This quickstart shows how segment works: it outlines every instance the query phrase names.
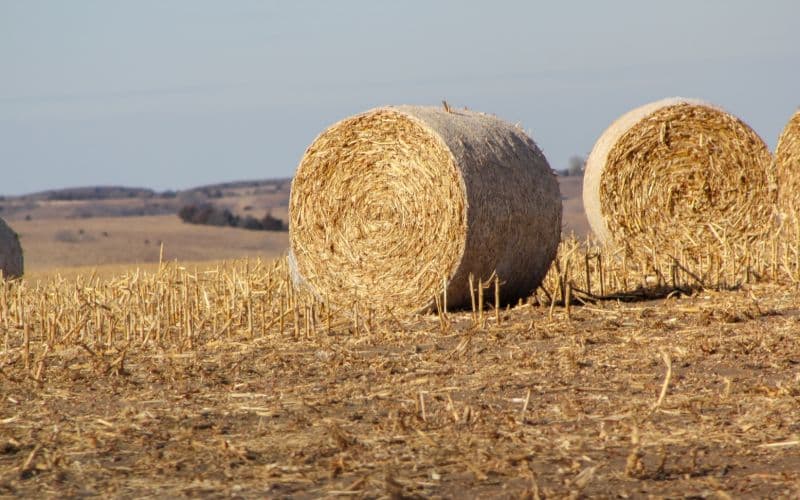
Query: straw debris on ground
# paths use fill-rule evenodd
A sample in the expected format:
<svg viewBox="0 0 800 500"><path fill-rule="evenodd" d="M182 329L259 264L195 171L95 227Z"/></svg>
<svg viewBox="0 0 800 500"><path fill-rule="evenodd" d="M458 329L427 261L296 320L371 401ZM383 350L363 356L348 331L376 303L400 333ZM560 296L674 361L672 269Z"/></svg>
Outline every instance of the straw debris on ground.
<svg viewBox="0 0 800 500"><path fill-rule="evenodd" d="M465 310L413 316L368 302L348 311L330 309L310 294L294 292L286 259L274 262L243 261L200 270L167 263L153 272L132 271L107 279L85 276L4 282L0 288L0 384L0 494L28 497L58 496L347 496L364 497L499 496L552 498L600 496L796 497L800 492L800 322L797 247L789 247L774 265L765 254L752 256L763 265L737 275L751 279L732 285L729 263L719 258L711 268L678 269L674 282L660 282L654 269L624 262L604 247L566 239L540 291L513 308L499 303L498 280L468 284L475 305ZM707 281L702 287L691 276Z"/></svg>

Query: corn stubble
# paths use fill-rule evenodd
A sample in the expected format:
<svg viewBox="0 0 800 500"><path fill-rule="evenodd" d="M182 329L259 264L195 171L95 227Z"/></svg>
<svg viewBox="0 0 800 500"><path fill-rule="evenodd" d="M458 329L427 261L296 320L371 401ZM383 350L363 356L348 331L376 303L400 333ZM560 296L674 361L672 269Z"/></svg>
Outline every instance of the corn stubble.
<svg viewBox="0 0 800 500"><path fill-rule="evenodd" d="M433 298L437 313L414 316L368 300L334 308L292 288L287 262L236 261L205 270L165 263L155 272L132 271L110 279L82 277L41 282L9 281L0 286L2 400L0 407L0 488L9 494L32 495L58 491L66 494L173 495L179 494L424 496L511 492L540 497L611 494L622 491L658 494L717 491L721 495L790 496L797 493L800 378L797 321L798 246L775 240L741 253L710 253L697 260L682 258L680 249L637 261L597 243L566 239L542 287L520 304L501 303L502 276L468 278L472 305L465 311L453 310L444 291Z"/></svg>
<svg viewBox="0 0 800 500"><path fill-rule="evenodd" d="M207 270L169 262L153 272L134 270L109 278L87 277L0 281L0 495L231 496L333 496L404 497L509 495L532 498L628 495L644 496L795 497L800 493L800 345L797 341L800 270L800 231L786 217L771 235L743 239L734 232L719 232L710 243L679 245L670 241L630 246L565 238L542 284L517 303L504 303L503 285L512 277L500 274L463 276L461 297L455 297L445 267L425 277L433 314L408 314L416 295L396 304L386 298L421 289L416 283L397 283L398 291L355 290L354 300L295 289L287 260L228 262Z"/></svg>

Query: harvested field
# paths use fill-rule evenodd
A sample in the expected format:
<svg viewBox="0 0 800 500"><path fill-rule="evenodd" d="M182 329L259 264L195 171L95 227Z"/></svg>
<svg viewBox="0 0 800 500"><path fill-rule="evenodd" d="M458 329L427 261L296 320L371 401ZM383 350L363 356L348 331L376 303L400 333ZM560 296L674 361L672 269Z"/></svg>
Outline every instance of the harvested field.
<svg viewBox="0 0 800 500"><path fill-rule="evenodd" d="M117 266L121 269L128 269L148 263L158 263L160 258L166 261L177 260L181 262L210 261L257 256L275 258L285 253L288 242L287 232L247 231L233 228L185 224L175 215L137 217L97 217L86 219L68 219L48 218L13 221L14 228L19 232L20 240L25 250L25 263L26 277L61 271L72 273L71 268Z"/></svg>
<svg viewBox="0 0 800 500"><path fill-rule="evenodd" d="M0 290L2 399L0 409L0 491L7 495L200 496L523 496L546 498L573 496L643 496L796 497L800 492L800 314L795 261L752 270L749 281L734 286L690 283L684 271L674 285L659 282L651 269L621 268L604 250L566 241L542 291L518 307L495 309L495 282L474 291L476 308L467 311L415 316L381 315L369 308L330 311L310 297L291 292L286 262L241 261L199 271L169 263L152 272L134 271L114 277L5 283ZM687 269L701 279L703 270Z"/></svg>

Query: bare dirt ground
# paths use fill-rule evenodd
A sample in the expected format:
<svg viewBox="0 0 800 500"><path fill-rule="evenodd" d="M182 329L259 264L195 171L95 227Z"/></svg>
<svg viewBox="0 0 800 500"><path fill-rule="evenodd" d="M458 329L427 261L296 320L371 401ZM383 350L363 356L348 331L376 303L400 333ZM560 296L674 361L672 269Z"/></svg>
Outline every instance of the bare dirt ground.
<svg viewBox="0 0 800 500"><path fill-rule="evenodd" d="M731 292L698 292L693 296L627 303L608 301L571 309L522 306L477 321L469 312L450 315L446 322L431 314L410 322L358 320L351 325L280 330L277 324L253 332L197 330L192 346L154 348L147 343L110 348L79 346L33 358L27 371L13 345L0 358L3 393L0 403L0 494L29 497L53 496L358 497L513 497L546 498L585 497L797 498L800 493L800 319L797 288L755 284Z"/></svg>

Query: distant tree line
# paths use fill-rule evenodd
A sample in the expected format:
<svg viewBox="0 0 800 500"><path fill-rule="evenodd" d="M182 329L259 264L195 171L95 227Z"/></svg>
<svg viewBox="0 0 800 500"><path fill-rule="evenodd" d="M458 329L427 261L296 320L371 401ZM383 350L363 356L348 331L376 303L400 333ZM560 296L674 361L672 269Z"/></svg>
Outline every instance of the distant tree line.
<svg viewBox="0 0 800 500"><path fill-rule="evenodd" d="M291 180L287 178L273 179L241 181L212 184L179 191L169 190L158 192L153 189L121 186L93 186L73 187L43 191L16 196L0 196L0 201L80 201L126 199L136 198L147 199L166 199L202 197L213 199L231 196L240 196L243 190L248 189L249 194L288 192L288 186Z"/></svg>
<svg viewBox="0 0 800 500"><path fill-rule="evenodd" d="M235 214L226 208L217 207L209 203L202 203L198 204L189 204L184 206L179 210L178 214L182 221L193 224L198 224L225 227L234 227L252 230L283 231L288 231L288 226L280 219L275 217L268 211L263 218L259 219L250 215L244 216L243 217Z"/></svg>
<svg viewBox="0 0 800 500"><path fill-rule="evenodd" d="M562 170L558 170L557 173L562 176L583 176L586 162L585 158L576 155L569 158L568 163L568 167Z"/></svg>
<svg viewBox="0 0 800 500"><path fill-rule="evenodd" d="M44 191L28 195L23 197L46 201L75 201L98 200L122 199L131 198L154 198L160 196L154 190L145 188L133 188L121 186L87 186Z"/></svg>

